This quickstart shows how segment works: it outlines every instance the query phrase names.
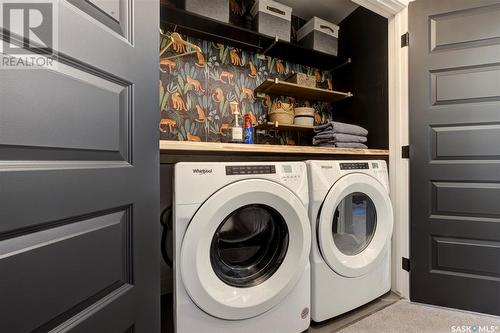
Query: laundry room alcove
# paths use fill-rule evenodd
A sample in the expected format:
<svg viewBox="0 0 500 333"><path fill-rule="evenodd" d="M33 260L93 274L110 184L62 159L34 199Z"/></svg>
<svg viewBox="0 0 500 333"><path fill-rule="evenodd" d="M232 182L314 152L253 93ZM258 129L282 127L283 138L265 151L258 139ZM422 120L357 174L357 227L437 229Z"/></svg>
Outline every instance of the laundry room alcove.
<svg viewBox="0 0 500 333"><path fill-rule="evenodd" d="M276 39L234 24L228 24L190 12L172 5L172 1L161 1L161 29L164 34L176 32L186 41L200 48L202 57L197 53L160 62L160 151L161 211L165 212L172 205L174 165L179 162L266 162L317 160L389 160L388 52L388 20L363 7L351 3L338 24L340 28L337 57L308 49L295 43ZM334 121L358 125L368 130L367 149L352 148L320 147L312 145L313 127L287 126L270 122L266 102L286 101L291 98L300 106L309 105L316 110L316 124ZM242 114L251 113L255 123L253 144L229 142L227 134L232 121L230 101L237 102ZM171 320L172 270L162 262L162 315L165 326ZM315 76L319 87L305 90L283 82L294 72ZM327 91L329 81L333 82L333 91ZM165 241L167 247L172 246L167 235ZM167 52L167 56L176 56L175 52ZM162 48L169 42L162 39Z"/></svg>

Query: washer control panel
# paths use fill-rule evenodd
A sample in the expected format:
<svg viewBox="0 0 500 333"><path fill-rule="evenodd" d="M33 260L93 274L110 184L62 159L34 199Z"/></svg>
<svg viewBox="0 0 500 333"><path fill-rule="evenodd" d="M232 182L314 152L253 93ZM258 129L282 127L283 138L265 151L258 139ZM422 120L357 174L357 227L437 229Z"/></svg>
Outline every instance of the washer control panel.
<svg viewBox="0 0 500 333"><path fill-rule="evenodd" d="M340 163L340 169L343 170L354 170L369 169L370 167L368 162L351 162L347 163Z"/></svg>
<svg viewBox="0 0 500 333"><path fill-rule="evenodd" d="M247 178L261 178L279 181L291 188L295 189L303 186L307 186L306 164L294 162L288 163L284 162L280 162L275 164L238 164L226 165L224 168L225 175L230 177Z"/></svg>
<svg viewBox="0 0 500 333"><path fill-rule="evenodd" d="M298 167L295 171L293 166L291 165L286 164L282 164L279 171L281 176L281 180L285 182L296 182L300 180L301 178L301 171Z"/></svg>
<svg viewBox="0 0 500 333"><path fill-rule="evenodd" d="M245 175L266 174L276 174L276 166L274 165L235 165L231 166L226 166L226 175Z"/></svg>

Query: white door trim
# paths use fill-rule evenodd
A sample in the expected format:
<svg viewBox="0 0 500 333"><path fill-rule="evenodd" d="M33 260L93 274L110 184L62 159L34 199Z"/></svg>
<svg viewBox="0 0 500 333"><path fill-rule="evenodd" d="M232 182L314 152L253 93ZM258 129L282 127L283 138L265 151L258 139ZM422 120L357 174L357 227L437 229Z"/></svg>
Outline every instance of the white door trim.
<svg viewBox="0 0 500 333"><path fill-rule="evenodd" d="M409 160L401 158L401 147L409 144L409 123L408 118L409 114L408 97L408 47L401 48L401 36L408 31L408 9L407 7L389 19L388 33L389 51L388 55L389 69L389 166L390 192L394 210L394 227L392 243L392 290L405 298L409 298L409 273L403 270L401 266L402 257L409 258Z"/></svg>
<svg viewBox="0 0 500 333"><path fill-rule="evenodd" d="M387 18L391 18L392 17L407 7L409 2L414 0L351 0L354 2L361 6L362 6L378 14Z"/></svg>

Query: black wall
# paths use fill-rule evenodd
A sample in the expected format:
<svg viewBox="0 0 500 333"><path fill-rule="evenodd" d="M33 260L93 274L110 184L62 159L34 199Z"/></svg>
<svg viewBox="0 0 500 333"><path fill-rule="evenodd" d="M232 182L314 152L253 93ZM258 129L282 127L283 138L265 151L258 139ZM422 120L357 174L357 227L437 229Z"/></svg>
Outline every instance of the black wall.
<svg viewBox="0 0 500 333"><path fill-rule="evenodd" d="M369 131L368 142L369 148L388 149L389 144L388 125L388 25L387 19L360 6L340 23L339 48L339 56L352 58L352 63L334 72L334 90L351 91L354 97L335 105L333 117L335 121L342 121L356 124L364 127Z"/></svg>

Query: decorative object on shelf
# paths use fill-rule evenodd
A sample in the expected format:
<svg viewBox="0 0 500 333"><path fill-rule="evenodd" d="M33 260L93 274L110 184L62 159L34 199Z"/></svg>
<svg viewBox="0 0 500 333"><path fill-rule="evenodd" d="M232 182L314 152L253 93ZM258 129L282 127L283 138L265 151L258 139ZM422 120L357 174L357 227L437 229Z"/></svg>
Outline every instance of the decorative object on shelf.
<svg viewBox="0 0 500 333"><path fill-rule="evenodd" d="M285 81L303 86L308 87L315 88L316 86L317 81L316 77L312 75L308 75L304 73L294 73L288 77Z"/></svg>
<svg viewBox="0 0 500 333"><path fill-rule="evenodd" d="M269 118L271 122L275 122L281 124L293 124L294 120L294 109L293 104L289 103L285 103L283 102L279 101L272 104L271 109L269 113Z"/></svg>
<svg viewBox="0 0 500 333"><path fill-rule="evenodd" d="M231 142L235 143L239 143L243 142L243 131L242 126L240 122L239 117L241 115L238 102L232 101L234 102L230 102L230 111L234 118L234 120L233 124L231 128Z"/></svg>
<svg viewBox="0 0 500 333"><path fill-rule="evenodd" d="M253 129L252 114L246 114L244 117L244 143L247 144L252 144L253 142Z"/></svg>
<svg viewBox="0 0 500 333"><path fill-rule="evenodd" d="M294 124L296 125L311 126L311 127L314 125L315 109L310 107L296 107L294 111L295 111Z"/></svg>
<svg viewBox="0 0 500 333"><path fill-rule="evenodd" d="M314 129L315 135L313 139L313 145L317 146L326 147L349 148L354 148L367 149L366 143L367 139L368 131L362 127L355 125L332 121L322 125L316 126Z"/></svg>
<svg viewBox="0 0 500 333"><path fill-rule="evenodd" d="M308 48L312 49L332 55L337 56L338 46L339 27L332 23L324 20L317 17L313 17L298 31L297 38L300 44Z"/></svg>
<svg viewBox="0 0 500 333"><path fill-rule="evenodd" d="M234 0L182 0L181 7L186 10L190 12L194 13L220 21L225 23L229 23L230 13L230 2L232 2L233 10L236 10L235 5L239 4Z"/></svg>
<svg viewBox="0 0 500 333"><path fill-rule="evenodd" d="M265 35L289 42L290 42L291 26L291 18L292 8L278 2L271 0L256 0L256 1L252 8L251 12L254 19L254 24L256 31Z"/></svg>

